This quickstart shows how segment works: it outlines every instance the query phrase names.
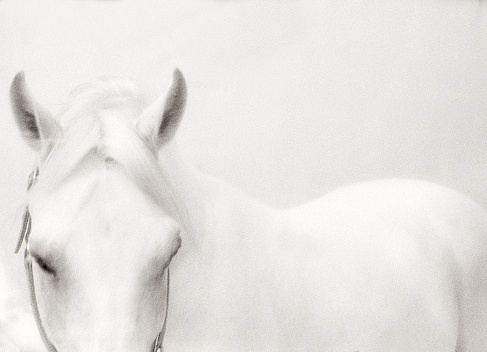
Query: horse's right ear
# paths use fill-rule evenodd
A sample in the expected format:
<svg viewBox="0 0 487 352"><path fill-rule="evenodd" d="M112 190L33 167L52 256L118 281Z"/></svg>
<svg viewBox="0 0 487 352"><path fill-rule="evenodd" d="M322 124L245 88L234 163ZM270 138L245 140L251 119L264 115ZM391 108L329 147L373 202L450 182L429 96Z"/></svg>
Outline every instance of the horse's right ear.
<svg viewBox="0 0 487 352"><path fill-rule="evenodd" d="M23 72L18 72L11 85L10 92L11 104L16 121L24 139L32 148L38 151L46 150L51 148L57 134L60 132L61 128L49 112L34 100L27 87L25 80L25 76Z"/></svg>
<svg viewBox="0 0 487 352"><path fill-rule="evenodd" d="M175 69L173 73L173 81L168 93L162 96L142 113L137 122L137 128L141 136L147 140L156 151L174 136L181 120L185 108L187 92L186 83L183 75L180 70Z"/></svg>

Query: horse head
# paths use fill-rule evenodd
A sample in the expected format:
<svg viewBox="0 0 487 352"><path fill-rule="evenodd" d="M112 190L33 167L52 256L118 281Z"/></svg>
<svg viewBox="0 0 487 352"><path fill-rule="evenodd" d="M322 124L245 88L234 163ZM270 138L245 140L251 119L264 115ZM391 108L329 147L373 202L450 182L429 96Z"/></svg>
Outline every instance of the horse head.
<svg viewBox="0 0 487 352"><path fill-rule="evenodd" d="M148 351L160 348L165 326L169 280L169 263L181 244L180 225L177 220L180 209L158 163L158 150L170 144L183 114L186 97L186 84L180 70L175 70L170 91L144 110L128 85L109 80L86 86L74 93L58 115L54 116L34 99L27 87L23 72L16 75L11 87L11 100L16 121L24 139L39 155L36 170L28 195L26 252L26 265L31 288L32 301L41 334L50 351Z"/></svg>

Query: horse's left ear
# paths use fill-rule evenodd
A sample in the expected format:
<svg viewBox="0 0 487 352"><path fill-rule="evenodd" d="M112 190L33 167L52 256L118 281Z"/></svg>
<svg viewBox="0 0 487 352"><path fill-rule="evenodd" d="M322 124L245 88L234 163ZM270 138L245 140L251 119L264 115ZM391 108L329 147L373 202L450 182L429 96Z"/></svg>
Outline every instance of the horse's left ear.
<svg viewBox="0 0 487 352"><path fill-rule="evenodd" d="M137 124L137 128L140 134L157 150L174 136L181 120L185 108L187 92L186 83L183 75L179 69L175 69L173 73L173 81L168 93L160 98L143 112L139 118Z"/></svg>
<svg viewBox="0 0 487 352"><path fill-rule="evenodd" d="M19 72L15 77L11 85L10 94L12 108L19 128L25 141L36 151L45 153L51 149L56 138L62 129L49 111L41 105L35 101L29 91L25 80L25 76L23 72Z"/></svg>

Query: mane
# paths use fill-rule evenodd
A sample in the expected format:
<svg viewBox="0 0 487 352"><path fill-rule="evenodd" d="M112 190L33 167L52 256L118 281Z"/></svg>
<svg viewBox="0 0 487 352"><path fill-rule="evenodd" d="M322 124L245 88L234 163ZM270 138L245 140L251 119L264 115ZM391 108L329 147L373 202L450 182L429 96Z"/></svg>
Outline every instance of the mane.
<svg viewBox="0 0 487 352"><path fill-rule="evenodd" d="M157 154L137 131L135 123L145 106L144 100L131 82L125 80L104 78L100 80L80 86L69 96L67 104L62 108L57 118L64 131L53 140L54 147L43 163L39 166L40 172L39 183L44 191L52 192L68 180L73 175L86 169L88 163L98 160L106 164L116 165L144 192L157 203L164 206L167 210L181 216L181 211L168 178L158 164Z"/></svg>
<svg viewBox="0 0 487 352"><path fill-rule="evenodd" d="M80 85L71 92L64 107L60 112L58 116L67 121L59 121L63 123L70 123L72 118L76 118L82 115L91 115L98 110L102 109L117 108L123 107L131 109L136 113L140 113L147 103L132 81L125 79L114 77L104 77L99 79Z"/></svg>

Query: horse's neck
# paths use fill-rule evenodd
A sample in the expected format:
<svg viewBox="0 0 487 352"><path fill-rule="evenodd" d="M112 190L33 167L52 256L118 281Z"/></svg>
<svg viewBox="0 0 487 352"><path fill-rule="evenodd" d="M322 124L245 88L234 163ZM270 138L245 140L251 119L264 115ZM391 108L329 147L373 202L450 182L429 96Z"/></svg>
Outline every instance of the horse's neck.
<svg viewBox="0 0 487 352"><path fill-rule="evenodd" d="M242 340L253 341L258 334L247 328L252 325L257 329L273 325L272 314L267 314L272 308L272 290L274 277L273 266L269 259L280 230L277 213L230 185L186 167L182 164L177 166L173 165L172 171L179 169L173 180L179 200L184 202L187 218L181 234L182 244L177 254L171 261L171 277L170 320L167 343L179 346L187 344L202 343L214 344L212 332L216 329L229 338L234 331L242 331L253 336L241 336ZM225 351L233 348L219 346ZM184 332L191 331L190 337ZM213 328L207 329L208 324Z"/></svg>
<svg viewBox="0 0 487 352"><path fill-rule="evenodd" d="M181 224L183 228L183 243L195 245L199 251L208 243L214 241L219 241L225 238L238 240L234 237L246 237L249 241L264 227L268 226L268 222L273 221L273 210L241 191L221 180L201 172L184 162L174 147L170 147L160 154L161 166L167 172L183 214ZM260 240L265 241L261 232Z"/></svg>
<svg viewBox="0 0 487 352"><path fill-rule="evenodd" d="M272 236L277 232L274 222L274 211L236 189L219 180L199 172L181 162L180 158L171 161L171 156L161 155L161 164L174 172L171 178L178 200L183 203L186 216L182 225L182 244L177 254L171 262L171 318L176 327L181 321L188 330L197 329L206 321L220 321L239 306L231 300L247 291L249 298L244 302L254 302L256 307L262 305L263 290L256 291L252 289L257 283L270 281L261 277L272 278L272 273L268 261L267 248L273 244ZM172 165L163 165L170 161Z"/></svg>

